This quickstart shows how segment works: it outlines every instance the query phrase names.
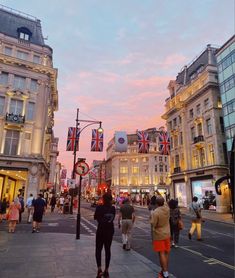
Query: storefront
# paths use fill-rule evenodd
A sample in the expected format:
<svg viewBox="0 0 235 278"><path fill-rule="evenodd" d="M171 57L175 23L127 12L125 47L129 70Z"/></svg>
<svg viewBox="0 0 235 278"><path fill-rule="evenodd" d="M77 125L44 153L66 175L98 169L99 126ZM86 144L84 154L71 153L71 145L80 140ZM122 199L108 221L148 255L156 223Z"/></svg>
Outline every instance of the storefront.
<svg viewBox="0 0 235 278"><path fill-rule="evenodd" d="M199 200L202 204L204 209L207 210L216 210L216 193L215 188L212 177L211 178L197 179L196 180L192 179L191 178L192 191L192 195L198 197Z"/></svg>
<svg viewBox="0 0 235 278"><path fill-rule="evenodd" d="M178 201L178 206L181 207L187 207L187 200L186 187L186 183L182 181L183 182L176 182L174 183L175 199L179 200Z"/></svg>

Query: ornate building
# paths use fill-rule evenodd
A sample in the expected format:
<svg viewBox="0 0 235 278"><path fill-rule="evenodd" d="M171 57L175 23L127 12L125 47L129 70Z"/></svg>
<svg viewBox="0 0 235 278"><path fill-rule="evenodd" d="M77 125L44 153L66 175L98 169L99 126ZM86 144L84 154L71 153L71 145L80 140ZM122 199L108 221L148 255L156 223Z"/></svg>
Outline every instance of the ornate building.
<svg viewBox="0 0 235 278"><path fill-rule="evenodd" d="M106 151L107 155L106 166L106 181L108 186L115 195L130 195L132 199L133 197L142 198L147 195L153 195L155 190L158 190L164 196L169 194L170 186L168 159L168 155L163 155L159 152L158 135L156 128L155 128L145 130L148 132L150 139L150 146L149 153L138 153L138 140L136 134L127 134L128 144L127 152L119 153L121 152L115 152L114 138L110 140Z"/></svg>
<svg viewBox="0 0 235 278"><path fill-rule="evenodd" d="M214 183L219 177L224 176L228 172L227 165L227 158L225 138L225 132L223 123L221 99L219 91L218 78L215 55L216 49L208 45L206 49L191 63L180 72L176 78L176 80L170 81L168 87L170 95L165 104L166 112L162 117L167 121L167 128L171 135L171 144L170 169L174 195L179 201L179 205L185 207L192 201L192 196L196 195L203 204L204 209L215 209L219 212L223 212L228 211L229 205L229 198L228 185L224 184L222 190L223 194L220 196L216 194Z"/></svg>
<svg viewBox="0 0 235 278"><path fill-rule="evenodd" d="M11 201L19 192L23 193L26 199L29 193L37 194L40 189L46 189L49 179L50 171L56 163L58 139L54 137L53 131L54 121L54 113L58 108L57 75L57 69L53 68L52 56L53 50L45 44L42 33L40 20L17 11L0 6L0 199L5 197ZM55 180L51 175L50 180Z"/></svg>

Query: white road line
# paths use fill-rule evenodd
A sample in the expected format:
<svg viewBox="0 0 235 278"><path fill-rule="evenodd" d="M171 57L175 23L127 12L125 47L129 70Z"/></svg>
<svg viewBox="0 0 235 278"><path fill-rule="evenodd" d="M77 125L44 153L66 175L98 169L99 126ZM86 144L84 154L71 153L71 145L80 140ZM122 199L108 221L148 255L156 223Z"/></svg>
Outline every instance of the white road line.
<svg viewBox="0 0 235 278"><path fill-rule="evenodd" d="M90 225L94 228L97 229L97 226L85 218L83 217L81 217L81 219Z"/></svg>
<svg viewBox="0 0 235 278"><path fill-rule="evenodd" d="M194 254L203 258L204 258L203 262L213 265L211 264L218 264L223 266L229 269L234 270L235 270L235 267L231 265L221 261L214 258L209 258L196 251L192 250L186 246L179 246L179 248L180 248Z"/></svg>
<svg viewBox="0 0 235 278"><path fill-rule="evenodd" d="M229 237L234 238L234 235L226 233L222 233L215 231L209 229L203 228L203 231L206 231L212 234L216 234Z"/></svg>

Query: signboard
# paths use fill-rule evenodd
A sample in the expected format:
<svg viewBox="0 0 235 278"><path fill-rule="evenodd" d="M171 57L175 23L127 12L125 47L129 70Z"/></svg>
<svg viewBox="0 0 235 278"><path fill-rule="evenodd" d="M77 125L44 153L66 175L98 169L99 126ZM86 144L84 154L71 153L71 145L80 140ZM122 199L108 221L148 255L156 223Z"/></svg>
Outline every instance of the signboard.
<svg viewBox="0 0 235 278"><path fill-rule="evenodd" d="M76 180L74 179L67 179L67 184L69 188L75 188L76 184Z"/></svg>
<svg viewBox="0 0 235 278"><path fill-rule="evenodd" d="M85 176L89 171L89 166L86 162L82 161L84 162L77 162L75 165L75 170L76 174L80 175L81 176Z"/></svg>

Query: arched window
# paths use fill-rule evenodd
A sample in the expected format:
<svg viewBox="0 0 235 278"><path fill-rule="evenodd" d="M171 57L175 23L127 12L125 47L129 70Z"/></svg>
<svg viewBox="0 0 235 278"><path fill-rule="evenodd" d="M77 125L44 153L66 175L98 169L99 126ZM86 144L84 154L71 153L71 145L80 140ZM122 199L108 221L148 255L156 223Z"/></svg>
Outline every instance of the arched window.
<svg viewBox="0 0 235 278"><path fill-rule="evenodd" d="M21 27L17 29L18 37L20 40L30 41L30 39L32 35L32 33L28 28L24 27Z"/></svg>

